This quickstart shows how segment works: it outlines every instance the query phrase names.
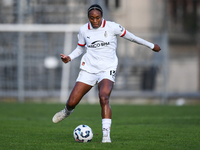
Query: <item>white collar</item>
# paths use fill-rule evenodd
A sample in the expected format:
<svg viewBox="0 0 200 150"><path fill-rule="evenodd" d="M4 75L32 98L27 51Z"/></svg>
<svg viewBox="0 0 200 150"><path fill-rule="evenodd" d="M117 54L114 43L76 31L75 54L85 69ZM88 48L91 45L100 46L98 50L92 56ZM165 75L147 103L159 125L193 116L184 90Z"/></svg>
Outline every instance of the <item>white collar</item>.
<svg viewBox="0 0 200 150"><path fill-rule="evenodd" d="M106 22L102 17L102 23L100 27L98 28L101 28L105 27ZM88 24L88 28L89 30L94 29L92 26L90 22Z"/></svg>

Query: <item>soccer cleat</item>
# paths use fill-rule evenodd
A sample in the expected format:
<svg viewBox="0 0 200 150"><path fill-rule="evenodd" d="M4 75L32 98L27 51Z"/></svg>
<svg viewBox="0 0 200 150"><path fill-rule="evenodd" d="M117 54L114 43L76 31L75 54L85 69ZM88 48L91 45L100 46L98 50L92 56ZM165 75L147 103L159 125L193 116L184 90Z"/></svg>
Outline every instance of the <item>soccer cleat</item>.
<svg viewBox="0 0 200 150"><path fill-rule="evenodd" d="M111 143L111 140L109 136L105 136L107 137L103 137L102 142L103 143Z"/></svg>
<svg viewBox="0 0 200 150"><path fill-rule="evenodd" d="M103 136L102 143L111 143L110 134L110 128L103 128Z"/></svg>
<svg viewBox="0 0 200 150"><path fill-rule="evenodd" d="M110 134L110 129L108 128L103 128L103 136L102 143L111 143Z"/></svg>
<svg viewBox="0 0 200 150"><path fill-rule="evenodd" d="M52 121L55 123L57 123L61 121L70 115L73 111L74 110L70 111L67 112L66 109L61 110L60 112L58 112L53 116Z"/></svg>

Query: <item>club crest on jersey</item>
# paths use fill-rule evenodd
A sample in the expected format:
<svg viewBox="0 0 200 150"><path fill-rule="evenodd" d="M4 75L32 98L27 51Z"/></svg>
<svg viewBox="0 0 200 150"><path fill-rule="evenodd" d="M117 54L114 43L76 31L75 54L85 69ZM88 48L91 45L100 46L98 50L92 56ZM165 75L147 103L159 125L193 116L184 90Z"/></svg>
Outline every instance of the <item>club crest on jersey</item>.
<svg viewBox="0 0 200 150"><path fill-rule="evenodd" d="M85 62L82 62L82 66L86 65L85 64Z"/></svg>
<svg viewBox="0 0 200 150"><path fill-rule="evenodd" d="M107 35L107 31L105 31L104 36L106 39Z"/></svg>
<svg viewBox="0 0 200 150"><path fill-rule="evenodd" d="M110 43L109 42L105 42L100 40L98 40L93 42L89 45L87 46L90 48L96 48L109 45Z"/></svg>

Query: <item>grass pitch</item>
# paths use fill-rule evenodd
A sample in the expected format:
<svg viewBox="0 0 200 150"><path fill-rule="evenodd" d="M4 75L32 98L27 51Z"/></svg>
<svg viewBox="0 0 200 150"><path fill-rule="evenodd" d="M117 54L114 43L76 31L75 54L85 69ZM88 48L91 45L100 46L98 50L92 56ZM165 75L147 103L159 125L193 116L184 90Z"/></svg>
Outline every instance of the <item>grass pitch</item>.
<svg viewBox="0 0 200 150"><path fill-rule="evenodd" d="M51 120L54 114L64 108L64 104L41 104L27 103L23 104L13 103L12 104L6 103L0 103L0 149L3 150L62 150L66 149L73 150L90 150L94 149L103 150L101 149L126 150L200 150L200 110L199 106L152 106L118 105L111 105L113 114L111 134L112 143L101 143L102 138L100 109L100 105L91 105L81 104L77 106L73 114L58 124L53 124ZM73 132L74 128L81 124L87 124L92 128L94 136L92 141L89 143L78 143L73 140Z"/></svg>

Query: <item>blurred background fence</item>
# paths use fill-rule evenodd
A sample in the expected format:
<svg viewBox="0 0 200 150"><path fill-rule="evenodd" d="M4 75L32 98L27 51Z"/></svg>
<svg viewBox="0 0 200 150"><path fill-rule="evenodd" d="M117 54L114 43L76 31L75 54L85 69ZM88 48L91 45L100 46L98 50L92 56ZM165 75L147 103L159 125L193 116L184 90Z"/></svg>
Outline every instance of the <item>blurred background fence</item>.
<svg viewBox="0 0 200 150"><path fill-rule="evenodd" d="M119 23L134 34L138 36L154 43L158 43L161 47L162 51L158 53L154 53L145 47L132 43L121 38L118 38L118 47L117 52L119 59L116 81L112 94L113 102L120 98L120 103L127 100L133 102L138 99L158 100L159 103L167 103L172 99L195 99L199 100L200 96L199 87L200 83L199 81L200 55L198 47L199 45L199 28L200 4L199 0L144 0L140 1L124 0L55 0L0 0L0 101L13 101L17 100L21 102L32 99L32 100L65 102L75 83L79 70L80 57L68 64L63 64L60 59L60 53L68 54L77 46L77 36L79 27L88 22L87 15L87 10L90 5L96 3L100 4L104 11L104 18ZM96 87L86 97L87 102L97 102L97 91Z"/></svg>

